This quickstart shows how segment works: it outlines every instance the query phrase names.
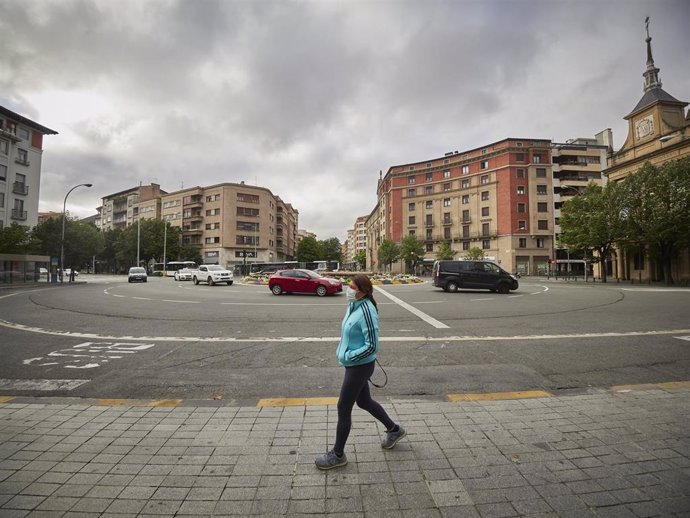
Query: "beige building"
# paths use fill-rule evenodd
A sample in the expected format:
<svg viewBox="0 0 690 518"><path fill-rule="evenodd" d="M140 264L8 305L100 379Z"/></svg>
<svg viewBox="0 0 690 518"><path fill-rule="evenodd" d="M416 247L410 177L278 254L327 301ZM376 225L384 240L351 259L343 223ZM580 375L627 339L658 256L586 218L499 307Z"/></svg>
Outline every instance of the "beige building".
<svg viewBox="0 0 690 518"><path fill-rule="evenodd" d="M347 250L344 256L344 263L350 263L354 262L354 258L358 253L367 249L366 242L367 232L366 227L366 223L368 216L359 216L356 220L352 229L348 229L347 234Z"/></svg>
<svg viewBox="0 0 690 518"><path fill-rule="evenodd" d="M100 217L96 217L96 227L103 231L119 228L126 228L140 219L159 219L161 215L161 196L167 193L157 184L153 183L147 186L141 185L137 187L121 191L102 198L102 206L97 209Z"/></svg>
<svg viewBox="0 0 690 518"><path fill-rule="evenodd" d="M663 90L659 75L659 69L655 67L651 47L651 38L647 32L646 44L647 48L647 62L644 77L644 95L630 113L624 117L628 122L628 135L621 149L609 156L607 169L603 172L610 181L621 181L641 168L646 161L658 166L665 162L690 156L690 111L686 112L687 102L678 100ZM643 253L616 250L610 272L613 276L623 279L657 280L659 271L658 266L653 260L646 259ZM690 252L686 249L672 262L671 269L674 279L687 281L690 277Z"/></svg>
<svg viewBox="0 0 690 518"><path fill-rule="evenodd" d="M181 228L183 243L198 246L204 262L229 267L245 263L294 260L297 242L298 211L265 188L244 184L224 183L206 187L194 187L162 195L161 217L170 224Z"/></svg>

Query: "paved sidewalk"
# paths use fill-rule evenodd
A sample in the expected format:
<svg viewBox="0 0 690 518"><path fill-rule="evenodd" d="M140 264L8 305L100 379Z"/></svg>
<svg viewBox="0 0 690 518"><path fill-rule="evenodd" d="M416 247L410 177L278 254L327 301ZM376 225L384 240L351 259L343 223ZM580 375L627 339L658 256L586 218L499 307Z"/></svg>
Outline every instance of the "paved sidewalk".
<svg viewBox="0 0 690 518"><path fill-rule="evenodd" d="M254 407L202 406L151 407L143 406L101 406L74 399L77 404L8 402L0 404L0 516L203 516L210 515L420 517L449 516L690 516L690 389L650 389L621 392L599 390L586 394L515 400L444 402L392 400L384 405L408 429L408 436L389 452L380 448L383 429L359 409L355 410L351 435L346 451L350 462L346 467L326 472L317 471L312 461L333 442L337 412L335 406Z"/></svg>

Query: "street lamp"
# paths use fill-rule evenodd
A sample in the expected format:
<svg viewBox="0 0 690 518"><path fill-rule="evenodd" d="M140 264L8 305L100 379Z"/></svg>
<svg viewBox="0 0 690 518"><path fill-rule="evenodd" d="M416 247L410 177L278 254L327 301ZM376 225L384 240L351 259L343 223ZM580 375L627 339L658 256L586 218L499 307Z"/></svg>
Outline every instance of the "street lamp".
<svg viewBox="0 0 690 518"><path fill-rule="evenodd" d="M63 206L62 234L61 235L61 243L60 264L61 282L64 282L64 243L65 231L66 209L66 204L67 198L71 192L77 188L82 186L90 188L93 185L89 183L85 183L83 184L79 184L71 188L67 193L64 199Z"/></svg>

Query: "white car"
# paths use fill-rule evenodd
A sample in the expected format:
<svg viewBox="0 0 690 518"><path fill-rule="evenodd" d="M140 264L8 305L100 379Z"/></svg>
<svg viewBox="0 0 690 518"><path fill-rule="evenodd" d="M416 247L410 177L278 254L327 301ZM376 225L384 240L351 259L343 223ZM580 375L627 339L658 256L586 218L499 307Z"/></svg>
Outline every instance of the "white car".
<svg viewBox="0 0 690 518"><path fill-rule="evenodd" d="M201 265L198 269L192 272L192 279L195 285L197 285L201 282L205 282L210 286L211 286L217 283L227 283L228 286L232 285L234 280L232 271L230 271L218 265Z"/></svg>
<svg viewBox="0 0 690 518"><path fill-rule="evenodd" d="M174 279L177 281L191 281L192 279L192 270L191 270L187 268L183 268L174 272Z"/></svg>
<svg viewBox="0 0 690 518"><path fill-rule="evenodd" d="M128 274L128 283L137 282L147 282L147 274L145 268L141 267L130 267Z"/></svg>

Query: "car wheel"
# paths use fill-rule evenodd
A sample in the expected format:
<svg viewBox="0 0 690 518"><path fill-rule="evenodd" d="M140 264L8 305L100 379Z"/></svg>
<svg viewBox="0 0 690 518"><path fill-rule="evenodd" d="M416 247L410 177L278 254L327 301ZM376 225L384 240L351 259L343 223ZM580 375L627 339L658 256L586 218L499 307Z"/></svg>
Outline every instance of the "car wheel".
<svg viewBox="0 0 690 518"><path fill-rule="evenodd" d="M509 285L505 283L500 283L497 290L500 294L508 294L510 290Z"/></svg>
<svg viewBox="0 0 690 518"><path fill-rule="evenodd" d="M227 284L229 286L231 286L233 283L233 281L228 281Z"/></svg>
<svg viewBox="0 0 690 518"><path fill-rule="evenodd" d="M174 275L174 279L175 281L179 281L179 278L177 272Z"/></svg>
<svg viewBox="0 0 690 518"><path fill-rule="evenodd" d="M193 283L196 285L200 284L199 283L198 279L195 275L193 278Z"/></svg>
<svg viewBox="0 0 690 518"><path fill-rule="evenodd" d="M130 279L128 279L128 283L132 283L132 280Z"/></svg>
<svg viewBox="0 0 690 518"><path fill-rule="evenodd" d="M282 292L283 291L280 285L278 284L274 284L271 288L272 293L275 295L280 295Z"/></svg>
<svg viewBox="0 0 690 518"><path fill-rule="evenodd" d="M209 286L214 286L215 284L212 278L212 277L209 276L207 279L207 282Z"/></svg>
<svg viewBox="0 0 690 518"><path fill-rule="evenodd" d="M319 297L323 297L324 296L327 294L327 289L325 286L321 285L319 285L316 289L316 293Z"/></svg>
<svg viewBox="0 0 690 518"><path fill-rule="evenodd" d="M455 281L451 281L447 282L444 289L448 292L457 292L459 287L457 282Z"/></svg>
<svg viewBox="0 0 690 518"><path fill-rule="evenodd" d="M147 281L147 279L145 279L142 281L146 283Z"/></svg>

